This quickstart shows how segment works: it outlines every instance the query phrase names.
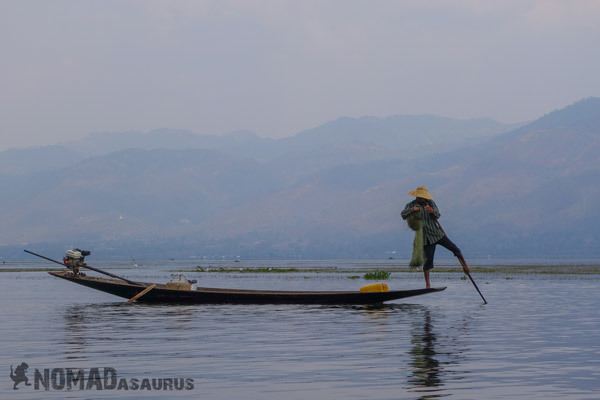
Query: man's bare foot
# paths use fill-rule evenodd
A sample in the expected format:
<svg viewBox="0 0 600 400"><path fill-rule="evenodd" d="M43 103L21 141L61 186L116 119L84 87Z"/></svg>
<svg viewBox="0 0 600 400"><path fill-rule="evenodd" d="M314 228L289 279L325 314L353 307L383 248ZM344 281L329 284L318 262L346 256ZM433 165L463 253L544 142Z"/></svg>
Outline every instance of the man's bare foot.
<svg viewBox="0 0 600 400"><path fill-rule="evenodd" d="M462 267L465 274L469 274L470 272L470 270L464 258L460 257L459 256L459 261Z"/></svg>

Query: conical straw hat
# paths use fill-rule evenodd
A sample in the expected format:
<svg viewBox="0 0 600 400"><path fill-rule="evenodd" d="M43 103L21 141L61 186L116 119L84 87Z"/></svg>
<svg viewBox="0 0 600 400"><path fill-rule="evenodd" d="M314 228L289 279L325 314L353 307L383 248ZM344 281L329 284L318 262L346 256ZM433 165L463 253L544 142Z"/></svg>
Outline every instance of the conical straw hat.
<svg viewBox="0 0 600 400"><path fill-rule="evenodd" d="M408 194L415 197L418 197L430 200L434 199L433 198L431 194L425 186L419 186L414 190L409 192Z"/></svg>

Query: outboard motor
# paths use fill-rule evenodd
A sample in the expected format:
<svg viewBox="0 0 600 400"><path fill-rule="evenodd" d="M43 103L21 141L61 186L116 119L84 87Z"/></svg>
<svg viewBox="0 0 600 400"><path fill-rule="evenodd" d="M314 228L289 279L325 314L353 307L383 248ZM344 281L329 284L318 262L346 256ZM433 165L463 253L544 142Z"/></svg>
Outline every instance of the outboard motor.
<svg viewBox="0 0 600 400"><path fill-rule="evenodd" d="M91 254L91 252L86 250L82 250L77 248L75 249L68 250L63 258L64 265L71 269L75 275L79 275L80 268L85 266L85 257Z"/></svg>

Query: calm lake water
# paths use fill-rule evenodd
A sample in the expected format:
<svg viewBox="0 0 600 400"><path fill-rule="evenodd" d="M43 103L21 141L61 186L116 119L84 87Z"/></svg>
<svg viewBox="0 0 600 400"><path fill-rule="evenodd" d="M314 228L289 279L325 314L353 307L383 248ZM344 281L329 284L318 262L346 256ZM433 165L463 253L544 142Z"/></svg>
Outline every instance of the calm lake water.
<svg viewBox="0 0 600 400"><path fill-rule="evenodd" d="M461 274L433 273L433 286L448 286L446 291L375 307L371 306L211 305L186 306L128 305L118 298L51 277L43 272L4 272L0 274L1 341L0 346L0 366L4 371L0 380L0 399L188 398L193 399L435 399L600 399L600 275L566 275L487 273L474 276L490 303L484 306L469 282L460 279ZM113 367L121 378L193 378L194 389L168 392L154 390L64 391L45 391L19 384L19 390L12 390L10 365L29 364L27 375L32 383L35 369ZM347 273L300 273L289 274L187 273L188 278L200 279L200 286L270 289L335 290L355 290L367 282L349 279ZM155 264L112 270L128 277L152 281L167 281L175 265ZM393 288L415 288L423 286L420 274L394 273L388 284ZM334 266L336 263L311 263L309 267Z"/></svg>

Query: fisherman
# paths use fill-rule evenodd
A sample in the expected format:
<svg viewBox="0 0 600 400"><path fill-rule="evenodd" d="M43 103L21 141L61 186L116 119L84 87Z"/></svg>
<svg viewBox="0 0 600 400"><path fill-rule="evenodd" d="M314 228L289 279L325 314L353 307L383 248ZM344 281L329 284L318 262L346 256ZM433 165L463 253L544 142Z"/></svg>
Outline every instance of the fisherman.
<svg viewBox="0 0 600 400"><path fill-rule="evenodd" d="M420 186L408 193L416 199L407 204L401 214L402 218L405 220L412 215L418 213L423 223L424 249L425 262L423 268L426 288L430 288L430 271L434 266L434 257L436 245L441 245L453 253L458 259L463 268L463 271L468 275L469 269L462 255L461 251L446 235L438 220L441 216L438 208L434 201L432 196L425 186Z"/></svg>

